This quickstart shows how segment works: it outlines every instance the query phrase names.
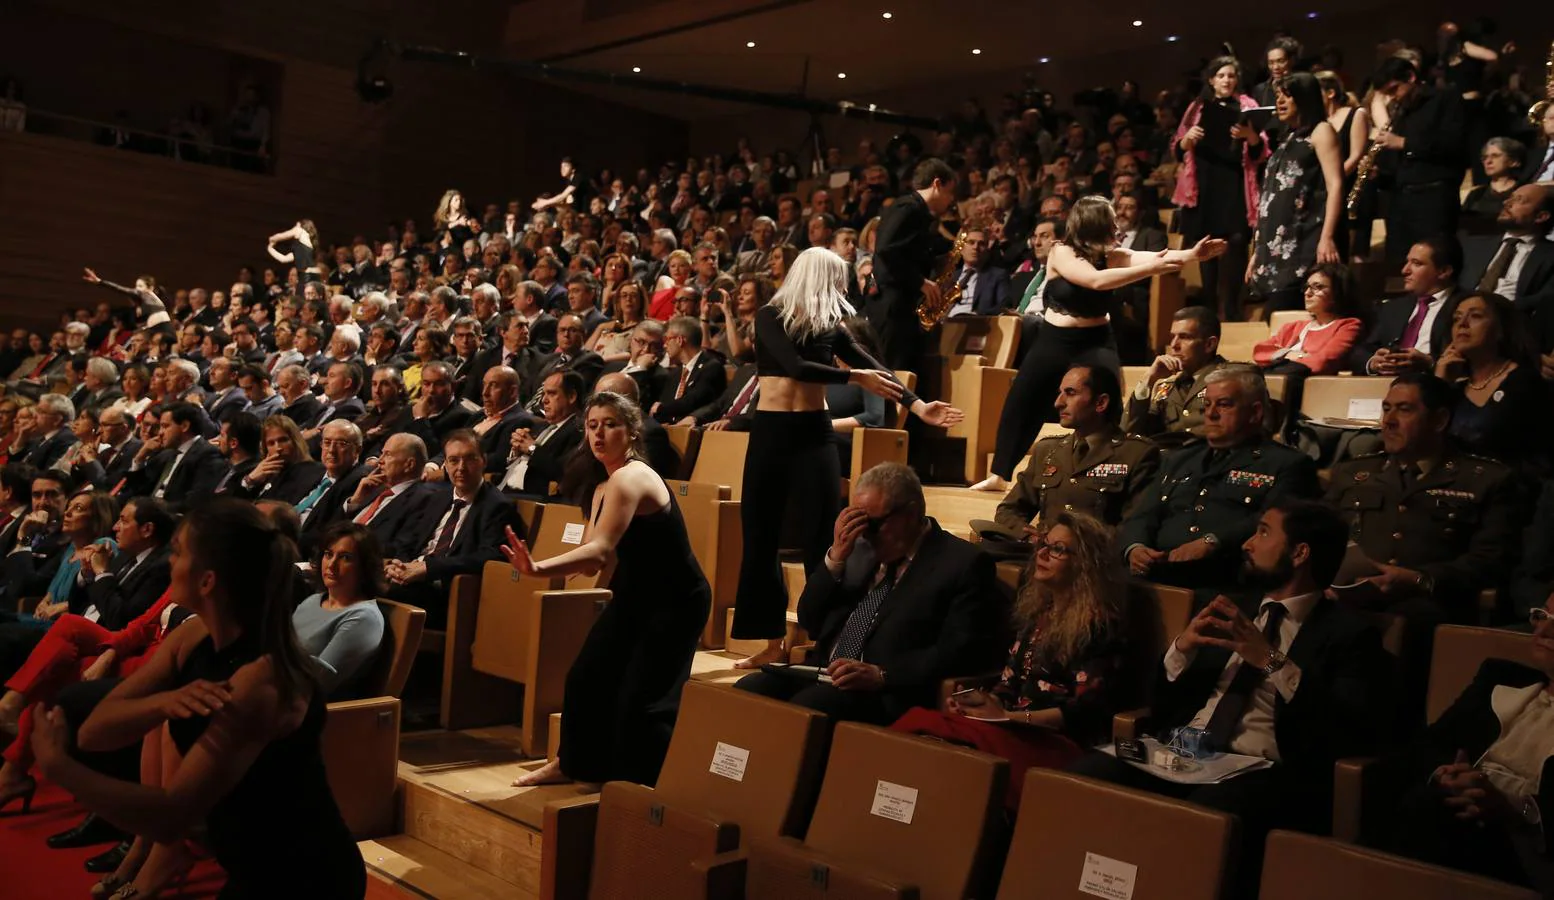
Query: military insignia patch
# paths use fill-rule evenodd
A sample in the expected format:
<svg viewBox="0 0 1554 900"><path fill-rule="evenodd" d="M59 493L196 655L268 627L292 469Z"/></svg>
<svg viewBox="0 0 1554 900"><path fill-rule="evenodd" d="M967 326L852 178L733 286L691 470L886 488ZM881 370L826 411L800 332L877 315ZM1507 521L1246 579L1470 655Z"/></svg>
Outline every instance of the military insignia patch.
<svg viewBox="0 0 1554 900"><path fill-rule="evenodd" d="M1085 474L1092 477L1102 478L1126 476L1130 467L1125 463L1103 463L1095 466L1088 470Z"/></svg>
<svg viewBox="0 0 1554 900"><path fill-rule="evenodd" d="M1256 489L1266 489L1274 485L1276 479L1274 475L1243 470L1230 470L1227 480L1230 485L1238 487L1248 487Z"/></svg>

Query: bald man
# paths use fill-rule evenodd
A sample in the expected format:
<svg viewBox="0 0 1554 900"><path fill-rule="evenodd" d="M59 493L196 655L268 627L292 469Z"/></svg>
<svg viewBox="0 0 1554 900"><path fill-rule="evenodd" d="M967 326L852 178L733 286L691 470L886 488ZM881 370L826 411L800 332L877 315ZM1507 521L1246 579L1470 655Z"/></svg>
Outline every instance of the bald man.
<svg viewBox="0 0 1554 900"><path fill-rule="evenodd" d="M648 464L664 479L676 479L681 477L681 458L664 427L644 413L642 437ZM635 379L621 371L601 376L596 386L596 392L610 392L620 394L640 406L639 387Z"/></svg>
<svg viewBox="0 0 1554 900"><path fill-rule="evenodd" d="M496 365L487 369L481 380L481 398L483 415L471 427L479 437L481 450L486 458L487 471L501 471L505 468L512 435L519 427L543 428L544 424L526 412L520 402L520 376L511 366Z"/></svg>

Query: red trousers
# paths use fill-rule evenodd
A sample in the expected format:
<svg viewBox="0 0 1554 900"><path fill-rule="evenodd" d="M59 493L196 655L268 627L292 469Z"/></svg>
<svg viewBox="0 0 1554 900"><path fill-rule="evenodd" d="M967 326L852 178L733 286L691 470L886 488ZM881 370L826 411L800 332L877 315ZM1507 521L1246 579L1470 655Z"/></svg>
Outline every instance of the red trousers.
<svg viewBox="0 0 1554 900"><path fill-rule="evenodd" d="M979 720L920 707L910 710L890 727L894 730L937 737L951 743L967 746L1009 760L1010 777L1006 802L1009 811L1017 810L1026 772L1031 767L1064 769L1086 753L1082 748L1064 735L1048 730Z"/></svg>
<svg viewBox="0 0 1554 900"><path fill-rule="evenodd" d="M98 650L113 634L92 621L74 615L63 616L49 628L26 662L5 685L25 698L26 704L18 721L19 735L4 751L3 758L27 772L33 762L30 741L32 731L33 705L38 702L51 700L61 689L80 680L81 675L97 658ZM122 674L126 672L125 661L121 660L115 668Z"/></svg>

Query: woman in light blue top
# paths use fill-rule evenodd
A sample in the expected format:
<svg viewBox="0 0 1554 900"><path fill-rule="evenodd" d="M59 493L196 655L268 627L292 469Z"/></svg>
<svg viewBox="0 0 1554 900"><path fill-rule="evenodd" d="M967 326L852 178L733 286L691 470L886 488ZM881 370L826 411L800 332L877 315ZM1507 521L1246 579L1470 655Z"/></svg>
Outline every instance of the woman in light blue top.
<svg viewBox="0 0 1554 900"><path fill-rule="evenodd" d="M292 619L300 643L319 665L321 683L329 700L350 699L379 651L386 626L375 598L385 593L383 557L380 542L370 530L346 520L329 528L319 541L320 553L315 565L323 581L324 592L310 596L298 606Z"/></svg>

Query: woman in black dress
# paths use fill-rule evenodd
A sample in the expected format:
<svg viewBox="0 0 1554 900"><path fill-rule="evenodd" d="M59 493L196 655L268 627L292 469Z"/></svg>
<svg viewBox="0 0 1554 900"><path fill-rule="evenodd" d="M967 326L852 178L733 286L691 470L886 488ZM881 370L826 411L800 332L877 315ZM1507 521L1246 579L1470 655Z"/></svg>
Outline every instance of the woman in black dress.
<svg viewBox="0 0 1554 900"><path fill-rule="evenodd" d="M290 229L270 236L266 250L276 262L293 265L297 272L299 283L322 280L320 271L314 259L321 243L316 228L311 219L301 219ZM278 244L289 243L287 250L279 249Z"/></svg>
<svg viewBox="0 0 1554 900"><path fill-rule="evenodd" d="M609 586L613 597L591 629L566 679L558 758L514 782L519 787L579 780L596 784L617 779L654 785L666 754L679 701L711 603L711 590L691 550L685 524L671 491L644 460L642 412L621 394L601 392L592 395L585 410L585 433L591 456L577 457L592 482L592 514L580 547L547 560L534 560L525 544L509 527L504 552L516 572L525 575L561 576L596 573L613 563Z"/></svg>
<svg viewBox="0 0 1554 900"><path fill-rule="evenodd" d="M1314 73L1321 90L1328 124L1336 131L1343 176L1342 198L1346 201L1357 179L1358 166L1370 145L1371 123L1369 112L1362 106L1354 103L1341 78L1336 72L1325 70ZM1368 257L1371 226L1369 218L1361 215L1362 210L1357 205L1355 217L1351 219L1345 207L1335 230L1335 239L1341 256L1352 259L1351 254Z"/></svg>
<svg viewBox="0 0 1554 900"><path fill-rule="evenodd" d="M94 812L132 832L159 841L177 840L203 824L205 844L230 877L219 897L226 900L266 897L361 898L365 891L365 866L330 791L319 744L327 710L311 658L299 645L292 624L296 548L253 504L219 497L192 509L172 540L171 600L198 616L171 632L150 661L113 690L82 725L76 742L80 750L96 752L123 748L165 724L184 761L165 788L128 783L95 772L71 757L62 711L38 711L33 744L44 772Z"/></svg>

